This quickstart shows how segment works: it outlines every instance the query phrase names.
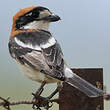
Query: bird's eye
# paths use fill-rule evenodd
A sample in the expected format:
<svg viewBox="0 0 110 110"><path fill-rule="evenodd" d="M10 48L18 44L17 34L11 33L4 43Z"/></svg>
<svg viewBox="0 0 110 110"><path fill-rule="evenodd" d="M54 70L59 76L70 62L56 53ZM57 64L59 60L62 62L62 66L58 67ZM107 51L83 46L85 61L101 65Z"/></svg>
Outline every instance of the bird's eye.
<svg viewBox="0 0 110 110"><path fill-rule="evenodd" d="M33 10L32 13L32 17L37 18L39 15L39 11L37 10Z"/></svg>

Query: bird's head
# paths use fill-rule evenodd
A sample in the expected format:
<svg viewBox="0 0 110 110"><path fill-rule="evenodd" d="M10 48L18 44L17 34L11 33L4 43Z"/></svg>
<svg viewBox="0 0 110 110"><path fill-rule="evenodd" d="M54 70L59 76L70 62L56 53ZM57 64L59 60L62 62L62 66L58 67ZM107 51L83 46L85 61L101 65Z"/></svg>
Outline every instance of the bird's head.
<svg viewBox="0 0 110 110"><path fill-rule="evenodd" d="M33 29L35 30L40 29L48 31L48 29L50 22L54 22L60 20L60 17L54 14L47 8L39 6L38 7L34 6L30 7L22 9L17 13L15 15L13 18L13 29L16 30L22 30L29 29Z"/></svg>

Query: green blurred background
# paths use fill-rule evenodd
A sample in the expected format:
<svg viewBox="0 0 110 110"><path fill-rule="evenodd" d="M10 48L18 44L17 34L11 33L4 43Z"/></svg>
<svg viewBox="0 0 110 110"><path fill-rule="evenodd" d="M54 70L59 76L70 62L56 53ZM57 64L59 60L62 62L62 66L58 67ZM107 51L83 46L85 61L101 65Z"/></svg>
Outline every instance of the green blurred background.
<svg viewBox="0 0 110 110"><path fill-rule="evenodd" d="M0 3L0 58L0 96L2 96L6 98L11 95L11 100L30 99L31 97L31 93L36 91L39 85L38 83L32 81L27 79L20 70L17 65L12 59L9 54L8 49L8 41L11 29L12 21L12 17L16 12L22 8L34 5L39 6L43 6L47 7L56 14L58 14L62 19L60 22L54 23L49 27L51 31L55 37L60 43L65 56L65 58L69 66L75 68L88 68L90 67L97 68L103 67L104 69L104 83L107 87L107 91L110 92L110 73L109 75L110 69L109 70L110 64L110 60L109 62L110 56L110 5L110 1L108 0L1 0ZM21 105L22 106L18 106L12 107L12 110L31 110L31 106ZM47 85L44 94L44 95L48 95L55 87L55 86L56 85L52 84L48 87ZM105 110L110 110L110 102L105 102ZM54 110L58 110L58 106L56 105L51 109ZM0 107L0 110L4 110L4 109Z"/></svg>

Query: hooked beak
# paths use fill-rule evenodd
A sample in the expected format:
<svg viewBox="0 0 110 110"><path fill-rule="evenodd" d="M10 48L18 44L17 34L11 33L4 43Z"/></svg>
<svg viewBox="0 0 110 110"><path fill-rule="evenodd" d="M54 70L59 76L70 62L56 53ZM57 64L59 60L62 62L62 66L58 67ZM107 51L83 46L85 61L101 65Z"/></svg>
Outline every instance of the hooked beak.
<svg viewBox="0 0 110 110"><path fill-rule="evenodd" d="M50 22L55 22L60 20L62 19L58 16L53 14L48 16L47 16L43 18L37 19L35 19L39 21L42 20Z"/></svg>
<svg viewBox="0 0 110 110"><path fill-rule="evenodd" d="M51 15L45 18L50 22L55 22L61 20L61 18L57 15L51 14L53 15Z"/></svg>

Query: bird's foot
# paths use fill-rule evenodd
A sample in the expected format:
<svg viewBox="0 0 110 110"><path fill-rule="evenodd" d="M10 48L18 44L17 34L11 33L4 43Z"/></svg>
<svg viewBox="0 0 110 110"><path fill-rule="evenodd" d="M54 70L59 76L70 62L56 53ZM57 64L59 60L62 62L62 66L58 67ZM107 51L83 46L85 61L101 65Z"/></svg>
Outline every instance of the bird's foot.
<svg viewBox="0 0 110 110"><path fill-rule="evenodd" d="M45 88L43 88L46 82L45 81L43 82L42 83L40 87L37 91L36 93L32 93L32 95L35 97L33 99L35 103L33 104L32 108L36 110L41 110L41 107L43 107L47 110L51 107L52 107L53 104L50 102L50 97L45 98L45 97L40 96L44 89Z"/></svg>
<svg viewBox="0 0 110 110"><path fill-rule="evenodd" d="M52 105L52 101L51 103L49 98L47 98L40 96L36 96L34 93L33 96L34 94L34 99L32 99L36 101L35 102L32 107L33 109L37 110L41 110L41 107L44 107L44 109L49 110L49 108L51 108L53 104Z"/></svg>

